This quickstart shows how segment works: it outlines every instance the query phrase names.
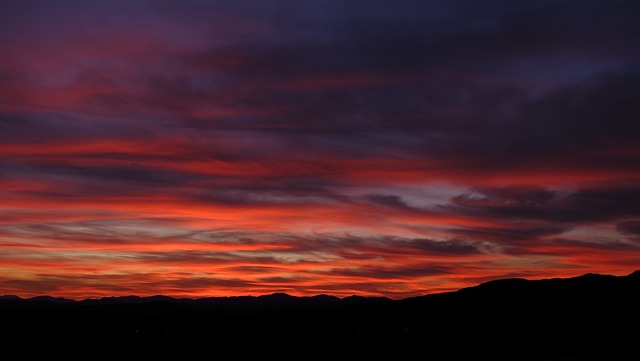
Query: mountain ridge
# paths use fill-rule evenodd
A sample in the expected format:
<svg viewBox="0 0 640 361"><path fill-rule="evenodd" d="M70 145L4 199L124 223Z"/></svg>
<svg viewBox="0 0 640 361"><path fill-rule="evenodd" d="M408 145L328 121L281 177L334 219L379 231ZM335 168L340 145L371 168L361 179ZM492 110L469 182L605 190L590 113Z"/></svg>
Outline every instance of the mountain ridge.
<svg viewBox="0 0 640 361"><path fill-rule="evenodd" d="M327 295L297 297L282 293L259 296L241 296L194 299L176 299L159 295L147 297L129 296L80 301L73 301L47 296L22 299L10 295L0 296L0 340L5 347L31 359L86 360L89 354L93 360L154 360L177 361L210 358L219 353L236 355L241 358L272 358L298 360L303 357L296 350L309 350L318 358L335 359L337 355L355 359L376 359L385 356L395 359L412 359L421 354L433 356L437 359L477 359L535 361L587 361L636 360L640 350L640 271L624 276L589 274L573 277L530 280L519 278L496 279L454 291L428 294L397 300L349 296L342 299Z"/></svg>
<svg viewBox="0 0 640 361"><path fill-rule="evenodd" d="M595 282L599 282L603 280L636 280L640 283L640 270L636 270L626 275L618 276L600 273L587 273L572 277L560 277L536 279L530 279L517 277L496 279L461 288L457 290L432 293L398 299L381 296L371 296L353 295L341 297L332 295L322 294L307 296L296 296L283 292L276 292L262 295L218 296L210 296L198 298L176 297L160 294L149 296L128 295L124 296L107 296L96 298L88 298L77 300L67 298L44 295L24 298L16 295L0 295L0 304L7 301L12 302L18 301L37 302L57 304L142 304L147 303L198 304L227 305L235 303L242 304L275 304L280 303L287 305L294 303L318 303L335 304L342 303L393 302L399 302L467 292L478 289L486 289L504 286L509 283L511 287L516 284L527 285L557 282L580 282L588 280Z"/></svg>

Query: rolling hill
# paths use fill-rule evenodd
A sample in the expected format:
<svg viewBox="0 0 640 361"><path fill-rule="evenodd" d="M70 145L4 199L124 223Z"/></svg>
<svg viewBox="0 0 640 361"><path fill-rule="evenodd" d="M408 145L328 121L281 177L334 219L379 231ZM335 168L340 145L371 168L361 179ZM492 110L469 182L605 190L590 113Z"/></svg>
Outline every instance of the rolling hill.
<svg viewBox="0 0 640 361"><path fill-rule="evenodd" d="M297 359L376 358L433 360L479 358L493 360L636 360L640 352L640 270L625 276L586 274L578 277L531 280L514 278L491 281L453 292L431 294L398 300L355 296L340 298L327 295L296 297L281 292L263 296L219 297L196 299L173 298L165 296L141 297L111 297L78 301L44 296L25 299L9 295L0 297L0 339L6 352L16 352L24 358L138 360L178 360L266 358Z"/></svg>

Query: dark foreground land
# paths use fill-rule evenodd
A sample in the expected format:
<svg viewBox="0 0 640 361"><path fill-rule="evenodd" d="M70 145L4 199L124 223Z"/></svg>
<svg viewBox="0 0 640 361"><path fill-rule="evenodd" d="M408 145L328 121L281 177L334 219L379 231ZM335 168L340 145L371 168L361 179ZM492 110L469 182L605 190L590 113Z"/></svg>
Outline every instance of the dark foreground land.
<svg viewBox="0 0 640 361"><path fill-rule="evenodd" d="M640 271L625 276L587 274L576 278L539 280L509 279L494 281L457 291L398 300L356 297L338 298L328 296L300 297L278 294L256 297L213 298L193 300L162 297L139 298L131 297L78 301L42 297L24 299L8 296L0 297L0 344L5 360L241 360L245 359L332 360L344 359L435 360L640 360Z"/></svg>

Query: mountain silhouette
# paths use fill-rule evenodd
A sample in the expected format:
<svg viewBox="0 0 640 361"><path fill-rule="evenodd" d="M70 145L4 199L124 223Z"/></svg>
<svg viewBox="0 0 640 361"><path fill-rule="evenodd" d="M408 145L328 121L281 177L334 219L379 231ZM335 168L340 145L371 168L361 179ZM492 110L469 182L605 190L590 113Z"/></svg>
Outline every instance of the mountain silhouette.
<svg viewBox="0 0 640 361"><path fill-rule="evenodd" d="M160 295L148 297L109 297L76 301L45 296L24 299L13 295L0 296L0 339L5 351L18 352L23 358L131 360L180 360L264 358L296 359L315 358L353 358L358 360L372 358L440 360L448 359L533 360L637 360L640 353L640 270L625 276L586 274L577 277L534 280L518 278L498 279L455 291L431 294L397 300L381 297L352 296L343 298L327 295L299 297L281 293L259 296L215 297L196 299L176 298Z"/></svg>

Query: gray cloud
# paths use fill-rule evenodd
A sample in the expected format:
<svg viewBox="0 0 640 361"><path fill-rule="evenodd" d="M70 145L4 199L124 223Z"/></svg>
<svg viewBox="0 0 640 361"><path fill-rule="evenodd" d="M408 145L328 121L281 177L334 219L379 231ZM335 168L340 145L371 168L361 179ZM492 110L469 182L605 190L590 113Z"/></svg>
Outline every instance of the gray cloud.
<svg viewBox="0 0 640 361"><path fill-rule="evenodd" d="M635 235L640 235L640 221L625 221L617 224L616 227L618 231L626 234Z"/></svg>
<svg viewBox="0 0 640 361"><path fill-rule="evenodd" d="M538 220L565 223L600 221L608 221L623 217L632 217L640 214L640 208L637 203L640 198L640 189L634 184L621 184L607 187L579 189L568 194L555 193L541 189L532 191L529 187L523 190L511 188L494 188L484 190L480 189L477 194L465 194L453 198L451 207L457 212L498 219L525 220Z"/></svg>

